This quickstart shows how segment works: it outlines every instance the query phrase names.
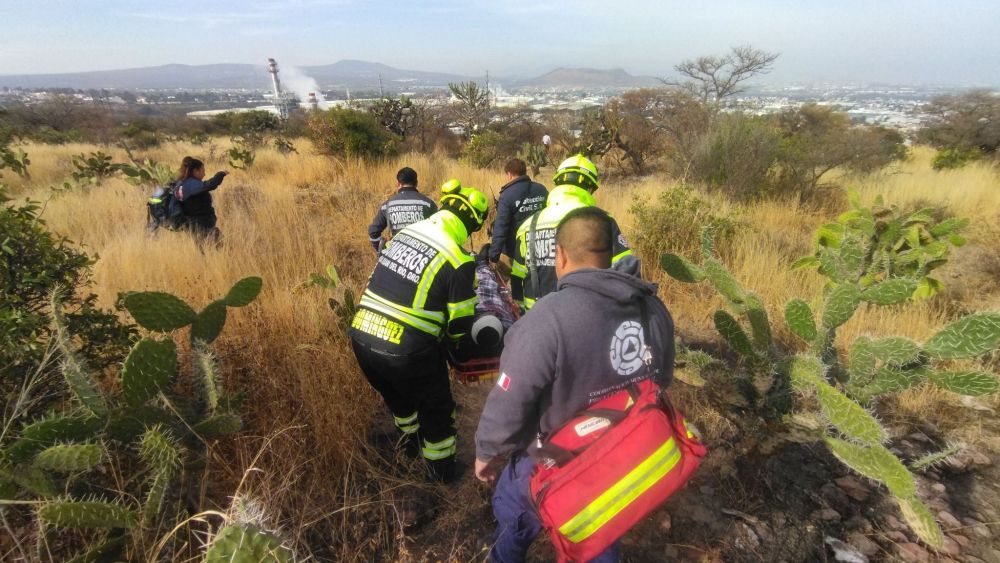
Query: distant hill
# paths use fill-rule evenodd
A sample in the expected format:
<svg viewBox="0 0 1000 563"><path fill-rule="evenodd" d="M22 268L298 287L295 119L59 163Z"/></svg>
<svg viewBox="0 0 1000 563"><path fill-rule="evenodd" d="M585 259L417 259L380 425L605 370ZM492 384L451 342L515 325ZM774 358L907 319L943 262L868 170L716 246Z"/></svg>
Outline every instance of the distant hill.
<svg viewBox="0 0 1000 563"><path fill-rule="evenodd" d="M187 65L169 64L160 66L113 70L55 74L0 75L0 87L102 89L180 89L187 90L210 89L270 89L270 78L264 65L238 64ZM380 73L384 86L390 90L404 90L415 86L428 87L446 87L449 82L469 80L461 75L399 69L378 63L353 60L344 60L328 65L297 67L300 71L316 80L321 87L338 87L376 89Z"/></svg>
<svg viewBox="0 0 1000 563"><path fill-rule="evenodd" d="M634 76L620 68L606 70L587 68L559 68L532 79L520 81L517 85L523 87L529 87L544 88L549 87L628 88L657 86L661 84L656 78L647 76Z"/></svg>

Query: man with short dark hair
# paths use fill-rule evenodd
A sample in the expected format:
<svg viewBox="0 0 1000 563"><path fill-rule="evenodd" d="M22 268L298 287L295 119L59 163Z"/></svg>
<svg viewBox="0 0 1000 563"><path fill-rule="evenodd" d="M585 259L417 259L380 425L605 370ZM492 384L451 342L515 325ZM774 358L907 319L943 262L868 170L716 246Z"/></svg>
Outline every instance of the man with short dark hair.
<svg viewBox="0 0 1000 563"><path fill-rule="evenodd" d="M559 288L537 303L530 314L517 321L507 334L500 364L501 374L484 407L476 435L476 475L481 481L498 483L491 503L498 523L490 556L493 562L523 561L530 545L542 528L531 498L529 482L535 467L534 455L540 442L583 410L631 384L647 379L658 371L657 382L666 387L672 377L674 355L673 324L668 310L656 295L656 286L610 268L615 249L614 219L600 209L588 206L573 209L557 224L555 238L555 269ZM618 559L617 543L592 561L614 561ZM648 359L653 369L642 369Z"/></svg>
<svg viewBox="0 0 1000 563"><path fill-rule="evenodd" d="M545 186L531 180L527 173L526 163L522 160L515 158L507 161L504 168L508 182L500 190L500 195L496 205L495 219L492 228L492 239L488 258L493 264L499 261L501 254L506 254L511 260L514 256L516 242L515 237L519 225L536 211L544 207L548 192Z"/></svg>
<svg viewBox="0 0 1000 563"><path fill-rule="evenodd" d="M398 232L409 225L430 217L437 211L437 206L432 199L422 194L417 190L418 180L416 171L409 167L404 167L397 172L397 191L380 206L368 229L369 239L376 252L380 251L387 241L382 235L387 228L389 241Z"/></svg>

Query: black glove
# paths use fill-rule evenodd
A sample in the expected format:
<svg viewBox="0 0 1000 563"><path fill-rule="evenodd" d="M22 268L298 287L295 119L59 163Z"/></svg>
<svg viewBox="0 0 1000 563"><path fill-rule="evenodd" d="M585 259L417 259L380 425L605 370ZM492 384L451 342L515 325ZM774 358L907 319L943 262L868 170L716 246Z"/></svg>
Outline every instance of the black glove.
<svg viewBox="0 0 1000 563"><path fill-rule="evenodd" d="M485 243L481 248L477 255L477 261L488 261L491 247L491 243Z"/></svg>

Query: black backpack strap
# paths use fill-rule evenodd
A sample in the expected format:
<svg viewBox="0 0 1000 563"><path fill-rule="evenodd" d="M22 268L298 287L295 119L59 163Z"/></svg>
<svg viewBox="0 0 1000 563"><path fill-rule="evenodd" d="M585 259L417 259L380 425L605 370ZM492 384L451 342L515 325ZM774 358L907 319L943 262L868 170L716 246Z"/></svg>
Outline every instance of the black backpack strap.
<svg viewBox="0 0 1000 563"><path fill-rule="evenodd" d="M533 292L532 298L537 301L539 298L539 290L538 269L533 250L537 229L537 224L541 211L540 209L533 215L529 224L528 235L527 261L531 279L532 292Z"/></svg>

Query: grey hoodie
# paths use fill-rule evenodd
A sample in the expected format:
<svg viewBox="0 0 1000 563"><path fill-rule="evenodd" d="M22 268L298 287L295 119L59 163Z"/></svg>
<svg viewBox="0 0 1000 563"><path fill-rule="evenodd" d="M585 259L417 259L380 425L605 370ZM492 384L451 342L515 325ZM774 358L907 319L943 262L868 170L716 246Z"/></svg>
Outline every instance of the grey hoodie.
<svg viewBox="0 0 1000 563"><path fill-rule="evenodd" d="M636 381L644 379L650 374L642 362L642 344L648 344L662 385L667 386L672 378L674 355L674 327L669 312L655 294L656 286L629 275L612 270L584 269L566 274L559 282L557 291L541 299L531 311L513 325L506 336L500 364L501 376L487 399L476 434L477 457L485 461L533 446L537 433L545 435L556 429L588 406ZM641 327L640 298L646 303L652 343L646 343Z"/></svg>

